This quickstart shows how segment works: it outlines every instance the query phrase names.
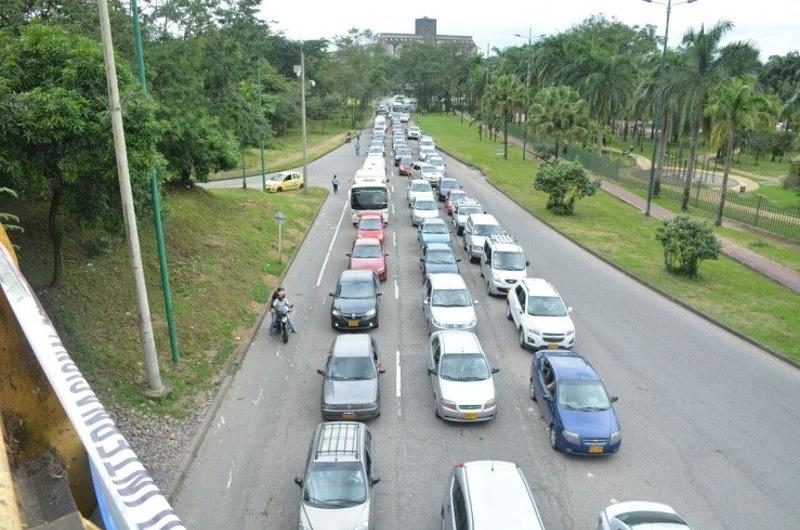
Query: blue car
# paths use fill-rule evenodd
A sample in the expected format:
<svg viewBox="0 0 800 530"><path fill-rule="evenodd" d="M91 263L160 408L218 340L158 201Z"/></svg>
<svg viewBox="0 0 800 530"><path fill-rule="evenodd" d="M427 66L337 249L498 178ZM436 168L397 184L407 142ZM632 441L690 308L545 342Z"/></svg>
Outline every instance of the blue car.
<svg viewBox="0 0 800 530"><path fill-rule="evenodd" d="M420 258L420 267L422 272L423 278L428 274L443 273L459 273L458 264L461 260L455 257L452 249L449 245L441 243L431 243L423 248L423 254Z"/></svg>
<svg viewBox="0 0 800 530"><path fill-rule="evenodd" d="M418 238L420 245L420 249L424 249L425 246L432 243L440 243L450 245L450 229L444 220L440 218L430 218L424 220L420 225L418 231Z"/></svg>
<svg viewBox="0 0 800 530"><path fill-rule="evenodd" d="M535 354L531 364L529 392L531 399L538 402L544 418L548 425L550 444L553 449L575 454L604 455L616 453L621 446L621 436L619 423L612 405L619 398L609 397L601 380L589 362L585 358L570 351L562 350L543 350Z"/></svg>

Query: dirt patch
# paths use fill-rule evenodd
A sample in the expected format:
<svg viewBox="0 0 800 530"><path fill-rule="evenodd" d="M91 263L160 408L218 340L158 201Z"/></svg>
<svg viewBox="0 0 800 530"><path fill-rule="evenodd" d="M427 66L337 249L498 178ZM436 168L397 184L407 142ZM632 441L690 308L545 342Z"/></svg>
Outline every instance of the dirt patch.
<svg viewBox="0 0 800 530"><path fill-rule="evenodd" d="M224 247L224 241L221 237L217 236L208 236L203 242L205 246L212 248Z"/></svg>
<svg viewBox="0 0 800 530"><path fill-rule="evenodd" d="M248 199L243 201L236 206L241 209L245 209L255 207L261 208L267 210L272 209L272 205L268 202L264 201L260 199Z"/></svg>

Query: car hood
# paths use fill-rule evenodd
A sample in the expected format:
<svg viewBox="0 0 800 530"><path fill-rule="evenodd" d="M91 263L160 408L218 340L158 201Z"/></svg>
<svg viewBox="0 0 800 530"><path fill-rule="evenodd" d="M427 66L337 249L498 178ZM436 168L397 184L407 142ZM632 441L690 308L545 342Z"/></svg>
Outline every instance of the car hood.
<svg viewBox="0 0 800 530"><path fill-rule="evenodd" d="M425 269L427 273L458 273L458 268L456 264L426 263Z"/></svg>
<svg viewBox="0 0 800 530"><path fill-rule="evenodd" d="M378 383L378 377L373 379L345 381L328 379L326 378L323 386L324 400L325 404L356 404L373 402L377 401Z"/></svg>
<svg viewBox="0 0 800 530"><path fill-rule="evenodd" d="M613 407L603 411L585 411L573 410L559 405L558 408L563 427L567 430L577 433L582 437L601 438L608 438L610 434L619 430L619 425Z"/></svg>
<svg viewBox="0 0 800 530"><path fill-rule="evenodd" d="M483 248L486 237L487 236L478 235L474 235L474 233L471 237L471 243L473 246L477 246L481 247L481 250Z"/></svg>
<svg viewBox="0 0 800 530"><path fill-rule="evenodd" d="M334 508L330 509L313 507L304 503L301 509L301 519L305 521L309 526L315 530L351 530L355 528L358 523L368 518L370 501L368 500L361 505L345 508Z"/></svg>
<svg viewBox="0 0 800 530"><path fill-rule="evenodd" d="M371 309L374 309L376 305L375 299L371 298L359 299L336 298L334 302L333 308L341 311L343 315L354 314L352 313L362 314Z"/></svg>
<svg viewBox="0 0 800 530"><path fill-rule="evenodd" d="M467 326L474 323L476 319L475 315L474 306L469 306L447 307L442 307L432 306L431 311L432 317L438 324L451 325Z"/></svg>
<svg viewBox="0 0 800 530"><path fill-rule="evenodd" d="M435 218L439 216L438 210L419 210L413 209L413 215L418 218Z"/></svg>
<svg viewBox="0 0 800 530"><path fill-rule="evenodd" d="M367 269L372 270L376 270L384 267L384 262L382 258L351 258L350 263L350 269L360 270Z"/></svg>
<svg viewBox="0 0 800 530"><path fill-rule="evenodd" d="M421 236L423 243L441 243L450 244L450 237L449 233L442 234L428 233L422 233Z"/></svg>
<svg viewBox="0 0 800 530"><path fill-rule="evenodd" d="M515 282L526 277L527 271L525 270L520 271L504 270L492 269L492 275L494 279L501 280L512 280Z"/></svg>
<svg viewBox="0 0 800 530"><path fill-rule="evenodd" d="M359 230L357 237L360 238L375 238L380 240L383 239L384 234L384 230Z"/></svg>
<svg viewBox="0 0 800 530"><path fill-rule="evenodd" d="M574 330L574 325L569 316L552 317L540 316L534 316L526 314L524 316L524 323L527 328L533 328L537 329L543 333L565 333Z"/></svg>
<svg viewBox="0 0 800 530"><path fill-rule="evenodd" d="M441 398L453 401L459 405L479 404L482 405L487 401L495 398L495 389L492 377L488 379L480 381L453 381L439 378L439 382L441 390Z"/></svg>

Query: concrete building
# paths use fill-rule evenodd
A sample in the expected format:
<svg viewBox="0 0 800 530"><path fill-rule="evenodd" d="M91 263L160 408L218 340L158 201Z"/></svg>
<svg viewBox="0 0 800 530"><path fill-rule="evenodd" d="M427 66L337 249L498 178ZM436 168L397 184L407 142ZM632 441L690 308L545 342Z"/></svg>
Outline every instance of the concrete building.
<svg viewBox="0 0 800 530"><path fill-rule="evenodd" d="M415 20L415 33L378 33L378 41L386 52L395 56L399 55L405 45L412 43L440 44L445 43L458 43L471 50L476 47L474 42L471 36L455 35L441 35L437 34L437 20L433 18L423 17Z"/></svg>

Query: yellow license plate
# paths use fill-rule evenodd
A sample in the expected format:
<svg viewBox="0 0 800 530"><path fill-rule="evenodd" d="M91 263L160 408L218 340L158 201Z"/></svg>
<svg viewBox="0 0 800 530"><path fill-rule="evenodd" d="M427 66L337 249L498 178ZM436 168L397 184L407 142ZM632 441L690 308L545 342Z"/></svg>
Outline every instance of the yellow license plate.
<svg viewBox="0 0 800 530"><path fill-rule="evenodd" d="M357 327L359 323L358 322L357 320L348 320L348 326L351 327Z"/></svg>
<svg viewBox="0 0 800 530"><path fill-rule="evenodd" d="M603 446L589 446L588 451L591 454L599 454L603 453Z"/></svg>
<svg viewBox="0 0 800 530"><path fill-rule="evenodd" d="M550 349L558 349L559 345L558 343L548 343L547 348Z"/></svg>
<svg viewBox="0 0 800 530"><path fill-rule="evenodd" d="M477 412L465 412L464 415L464 419L467 420L474 420L478 419L479 415Z"/></svg>
<svg viewBox="0 0 800 530"><path fill-rule="evenodd" d="M345 412L342 414L342 418L345 420L356 419L356 413L352 412Z"/></svg>

